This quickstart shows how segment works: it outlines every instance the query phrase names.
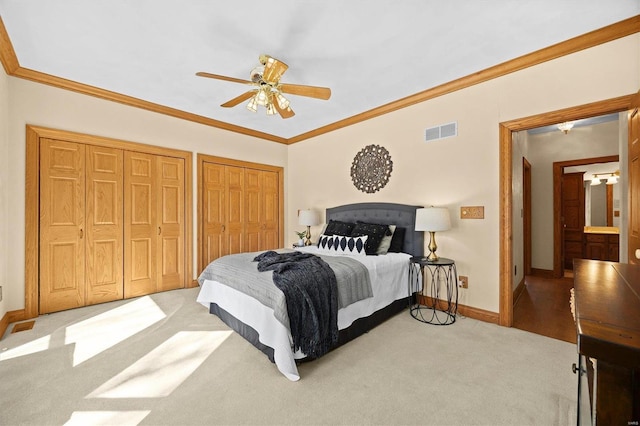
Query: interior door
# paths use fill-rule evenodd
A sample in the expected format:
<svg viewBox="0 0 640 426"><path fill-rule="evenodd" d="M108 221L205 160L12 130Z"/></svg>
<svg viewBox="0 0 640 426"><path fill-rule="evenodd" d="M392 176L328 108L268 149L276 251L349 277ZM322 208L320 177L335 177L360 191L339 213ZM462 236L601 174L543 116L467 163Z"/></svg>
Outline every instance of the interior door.
<svg viewBox="0 0 640 426"><path fill-rule="evenodd" d="M226 174L226 198L225 213L226 221L224 233L226 254L233 254L245 252L244 238L245 208L244 185L245 177L244 168L240 167L225 166Z"/></svg>
<svg viewBox="0 0 640 426"><path fill-rule="evenodd" d="M123 291L123 150L87 145L86 150L86 280L87 290L86 304L93 304L123 299Z"/></svg>
<svg viewBox="0 0 640 426"><path fill-rule="evenodd" d="M246 219L245 226L245 231L246 251L251 252L261 250L262 242L261 230L262 224L262 198L261 193L262 189L262 174L259 170L249 169L245 169L245 215Z"/></svg>
<svg viewBox="0 0 640 426"><path fill-rule="evenodd" d="M262 185L262 201L261 205L262 213L262 244L259 250L267 250L274 249L279 247L279 181L277 173L268 171L262 171L263 178Z"/></svg>
<svg viewBox="0 0 640 426"><path fill-rule="evenodd" d="M634 97L634 104L629 116L628 159L629 186L628 190L629 196L629 218L628 241L628 262L634 264L640 264L640 160L640 143L639 139L640 129L640 92Z"/></svg>
<svg viewBox="0 0 640 426"><path fill-rule="evenodd" d="M184 287L184 160L180 158L165 157L157 156L158 187L157 221L159 240L157 244L158 273L159 277L158 290L170 290Z"/></svg>
<svg viewBox="0 0 640 426"><path fill-rule="evenodd" d="M278 216L279 212L278 187L278 175L274 172L251 169L245 169L245 196L246 226L246 242L247 246L246 251L260 251L278 248Z"/></svg>
<svg viewBox="0 0 640 426"><path fill-rule="evenodd" d="M41 314L84 306L85 302L85 156L85 145L48 139L41 139L40 152L40 257L39 261L40 267L39 309Z"/></svg>
<svg viewBox="0 0 640 426"><path fill-rule="evenodd" d="M583 172L569 173L562 175L561 188L562 212L563 242L563 261L564 269L573 270L573 258L582 258L583 254L583 243L585 218L584 191L584 183Z"/></svg>
<svg viewBox="0 0 640 426"><path fill-rule="evenodd" d="M127 151L124 154L124 194L125 200L124 217L125 263L124 261L125 281L124 289L125 299L157 292L157 236L159 232L157 225L157 206L155 185L156 165L153 155L135 152Z"/></svg>
<svg viewBox="0 0 640 426"><path fill-rule="evenodd" d="M202 236L202 242L203 246L201 264L205 266L215 259L223 256L225 251L224 244L225 204L226 200L225 191L225 166L217 164L203 162L202 183L202 192L203 200L202 215L203 219Z"/></svg>
<svg viewBox="0 0 640 426"><path fill-rule="evenodd" d="M531 164L523 157L523 261L524 275L531 275L531 243L532 239L531 212Z"/></svg>

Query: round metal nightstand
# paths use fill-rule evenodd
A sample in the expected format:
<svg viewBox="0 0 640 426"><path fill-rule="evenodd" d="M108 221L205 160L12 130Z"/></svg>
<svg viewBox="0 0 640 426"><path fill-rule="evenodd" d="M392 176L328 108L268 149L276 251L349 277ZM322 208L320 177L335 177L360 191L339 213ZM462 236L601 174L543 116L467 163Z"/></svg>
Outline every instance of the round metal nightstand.
<svg viewBox="0 0 640 426"><path fill-rule="evenodd" d="M435 261L428 261L426 257L414 256L409 259L409 281L408 286L410 305L410 313L412 317L422 322L437 325L449 325L455 323L458 304L457 272L454 259L440 258ZM442 288L444 285L446 292L446 298L442 298L443 294ZM425 295L426 289L430 291Z"/></svg>

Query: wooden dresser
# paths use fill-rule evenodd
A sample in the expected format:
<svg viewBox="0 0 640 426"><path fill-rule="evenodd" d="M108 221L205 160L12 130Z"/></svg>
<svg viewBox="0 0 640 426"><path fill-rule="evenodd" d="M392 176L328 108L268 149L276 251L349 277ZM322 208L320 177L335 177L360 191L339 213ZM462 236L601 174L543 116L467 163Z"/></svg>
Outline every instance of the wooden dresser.
<svg viewBox="0 0 640 426"><path fill-rule="evenodd" d="M625 425L637 425L640 420L640 266L603 261L574 259L574 296L578 351L581 357L580 369L589 374L582 373L579 386L578 419L580 424ZM580 398L580 392L588 393L588 398ZM590 405L590 410L585 408L585 404Z"/></svg>

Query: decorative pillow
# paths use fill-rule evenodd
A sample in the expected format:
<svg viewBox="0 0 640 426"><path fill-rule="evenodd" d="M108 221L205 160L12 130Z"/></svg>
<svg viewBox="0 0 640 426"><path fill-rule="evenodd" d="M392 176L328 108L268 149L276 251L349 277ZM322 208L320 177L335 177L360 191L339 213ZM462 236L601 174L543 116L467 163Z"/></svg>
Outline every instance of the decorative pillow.
<svg viewBox="0 0 640 426"><path fill-rule="evenodd" d="M390 235L385 235L382 239L378 247L376 254L381 255L382 255L386 254L389 250L393 235L395 231L396 227L396 225L388 225L389 229L391 233Z"/></svg>
<svg viewBox="0 0 640 426"><path fill-rule="evenodd" d="M403 253L404 238L405 236L406 228L400 227L396 227L396 228L393 234L390 246L388 252L399 253Z"/></svg>
<svg viewBox="0 0 640 426"><path fill-rule="evenodd" d="M354 237L350 237L338 235L322 235L319 237L318 246L319 250L324 251L341 254L354 255L365 255L367 254L365 249L368 236Z"/></svg>
<svg viewBox="0 0 640 426"><path fill-rule="evenodd" d="M347 222L332 220L330 220L327 225L323 233L325 235L339 235L350 236L352 231L356 224Z"/></svg>
<svg viewBox="0 0 640 426"><path fill-rule="evenodd" d="M368 237L366 245L366 253L369 255L375 255L382 239L386 235L390 232L388 225L367 223L358 221L353 229L351 233L352 237L362 236L366 235Z"/></svg>

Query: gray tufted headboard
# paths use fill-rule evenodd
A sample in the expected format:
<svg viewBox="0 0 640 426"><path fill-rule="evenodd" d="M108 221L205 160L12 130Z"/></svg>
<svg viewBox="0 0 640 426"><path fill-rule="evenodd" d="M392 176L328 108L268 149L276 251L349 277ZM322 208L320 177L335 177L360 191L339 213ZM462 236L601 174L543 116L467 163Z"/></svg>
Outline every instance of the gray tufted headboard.
<svg viewBox="0 0 640 426"><path fill-rule="evenodd" d="M388 225L392 224L406 229L403 247L403 252L408 253L414 256L423 256L424 248L424 231L415 231L415 222L416 210L422 206L413 206L401 204L389 203L355 203L326 209L326 221L333 220L337 220L349 222L355 222L359 220L365 222L383 224Z"/></svg>

